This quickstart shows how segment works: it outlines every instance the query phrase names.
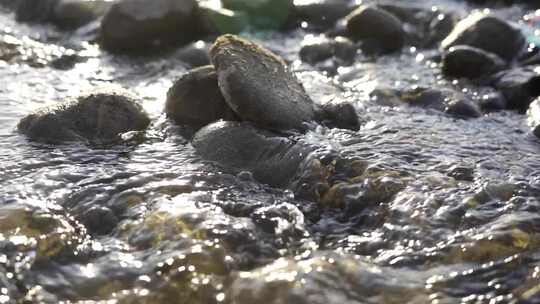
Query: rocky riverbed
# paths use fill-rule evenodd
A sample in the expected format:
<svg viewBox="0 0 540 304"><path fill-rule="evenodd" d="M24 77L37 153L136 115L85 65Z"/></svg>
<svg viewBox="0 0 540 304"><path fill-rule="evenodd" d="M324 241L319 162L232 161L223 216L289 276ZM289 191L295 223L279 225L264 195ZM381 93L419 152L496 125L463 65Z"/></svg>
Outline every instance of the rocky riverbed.
<svg viewBox="0 0 540 304"><path fill-rule="evenodd" d="M540 6L534 1L428 1L268 0L264 1L124 0L111 1L47 0L0 0L0 263L0 303L327 303L540 303L540 98Z"/></svg>

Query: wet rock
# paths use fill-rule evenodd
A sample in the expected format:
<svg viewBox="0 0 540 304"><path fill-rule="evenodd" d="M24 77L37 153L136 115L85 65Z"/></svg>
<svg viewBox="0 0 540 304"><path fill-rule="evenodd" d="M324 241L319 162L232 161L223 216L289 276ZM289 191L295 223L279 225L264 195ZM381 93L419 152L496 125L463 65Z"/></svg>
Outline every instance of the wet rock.
<svg viewBox="0 0 540 304"><path fill-rule="evenodd" d="M222 0L222 3L225 8L236 11L241 11L246 12L249 17L250 24L258 28L271 29L279 29L286 25L290 19L294 16L294 6L292 0L261 0L257 1L249 0Z"/></svg>
<svg viewBox="0 0 540 304"><path fill-rule="evenodd" d="M112 4L112 2L101 0L95 0L91 1L87 0L60 0L53 10L52 22L62 28L72 29L73 28L77 28L89 23L105 14Z"/></svg>
<svg viewBox="0 0 540 304"><path fill-rule="evenodd" d="M17 2L16 15L17 21L24 22L50 22L62 28L69 29L77 28L86 24L104 15L112 3L104 0L41 0L37 1L33 0L20 0Z"/></svg>
<svg viewBox="0 0 540 304"><path fill-rule="evenodd" d="M398 178L391 176L379 176L381 177L368 178L358 177L349 182L345 182L337 183L325 193L321 201L321 204L328 207L333 207L344 208L349 216L356 214L367 207L387 202L395 195L405 188L405 183Z"/></svg>
<svg viewBox="0 0 540 304"><path fill-rule="evenodd" d="M421 5L416 5L409 2L405 5L395 2L397 3L383 3L378 5L378 7L396 16L402 23L402 27L405 34L405 43L408 45L413 45L423 47L429 45L430 39L429 24L434 17L436 12Z"/></svg>
<svg viewBox="0 0 540 304"><path fill-rule="evenodd" d="M385 87L380 87L375 89L369 93L370 101L378 105L388 107L395 107L404 104L400 97L400 92L396 89Z"/></svg>
<svg viewBox="0 0 540 304"><path fill-rule="evenodd" d="M464 95L455 91L446 89L441 89L418 88L404 92L401 95L402 100L407 104L420 107L433 109L460 117L477 117L481 116L481 112L475 103Z"/></svg>
<svg viewBox="0 0 540 304"><path fill-rule="evenodd" d="M306 3L302 2L295 5L296 14L299 20L307 22L309 26L314 27L327 28L333 26L337 21L350 13L354 8L350 6L349 1L343 0L325 0L321 1L314 1Z"/></svg>
<svg viewBox="0 0 540 304"><path fill-rule="evenodd" d="M106 207L98 206L94 206L82 214L81 221L90 232L95 234L102 235L110 233L118 224L118 219L115 215L112 210Z"/></svg>
<svg viewBox="0 0 540 304"><path fill-rule="evenodd" d="M252 218L254 223L267 233L271 233L277 237L281 236L290 237L294 235L301 237L305 231L302 226L304 225L304 215L297 207L289 203L280 203L282 204L268 206L259 208L252 213Z"/></svg>
<svg viewBox="0 0 540 304"><path fill-rule="evenodd" d="M58 104L49 108L44 108L23 118L18 125L18 130L33 140L51 143L59 143L79 141L92 144L104 144L118 141L118 135L129 131L145 129L150 122L148 116L134 98L123 92L104 91L83 95L72 101Z"/></svg>
<svg viewBox="0 0 540 304"><path fill-rule="evenodd" d="M400 50L403 46L405 41L405 35L401 21L396 17L390 13L382 9L371 6L361 6L346 17L346 26L349 37L353 39L362 41L362 49L369 53L388 53Z"/></svg>
<svg viewBox="0 0 540 304"><path fill-rule="evenodd" d="M317 39L317 41L312 40L307 43L303 43L301 50L300 48L299 56L302 61L312 64L326 60L333 57L334 49L333 45L332 40L321 38L323 39Z"/></svg>
<svg viewBox="0 0 540 304"><path fill-rule="evenodd" d="M192 43L181 48L176 52L178 58L183 62L192 68L204 66L210 64L209 49L209 45L203 41L199 41Z"/></svg>
<svg viewBox="0 0 540 304"><path fill-rule="evenodd" d="M159 45L182 44L195 40L200 35L197 16L198 6L196 0L156 0L152 1L138 0L122 0L113 4L104 17L101 24L101 33L102 45L107 49L113 51L141 51L145 48Z"/></svg>
<svg viewBox="0 0 540 304"><path fill-rule="evenodd" d="M319 116L318 120L331 127L335 127L343 129L348 129L357 131L360 127L360 123L358 115L353 105L349 103L343 102L338 103L334 102L330 102L321 106L321 110L317 112Z"/></svg>
<svg viewBox="0 0 540 304"><path fill-rule="evenodd" d="M440 111L444 111L445 107L445 101L449 96L453 96L454 92L447 90L443 90L423 88L417 88L401 93L401 99L407 104L413 106L418 106L424 108L430 108L435 109Z"/></svg>
<svg viewBox="0 0 540 304"><path fill-rule="evenodd" d="M518 68L501 72L493 76L493 86L503 94L509 109L516 109L524 112L535 97L540 96L540 75L532 68Z"/></svg>
<svg viewBox="0 0 540 304"><path fill-rule="evenodd" d="M460 98L458 99L454 99L449 101L445 109L445 112L452 115L457 117L470 118L476 118L482 116L481 112L477 105L467 98Z"/></svg>
<svg viewBox="0 0 540 304"><path fill-rule="evenodd" d="M527 112L528 119L528 123L531 128L532 131L535 136L540 137L540 99L537 99L531 103Z"/></svg>
<svg viewBox="0 0 540 304"><path fill-rule="evenodd" d="M492 200L508 201L512 198L518 189L518 185L510 183L502 183L498 184L494 183L489 183L484 186L479 192L474 195L473 202L481 204L486 203Z"/></svg>
<svg viewBox="0 0 540 304"><path fill-rule="evenodd" d="M494 54L486 52L476 48L467 46L456 46L451 48L443 55L442 66L442 71L444 75L452 77L475 79L500 71L505 68L505 63L501 58Z"/></svg>
<svg viewBox="0 0 540 304"><path fill-rule="evenodd" d="M299 54L301 60L309 63L314 64L325 60L334 57L342 63L345 64L351 64L356 56L357 48L353 42L344 37L326 38L327 37L314 38L310 37L307 42L304 42Z"/></svg>
<svg viewBox="0 0 540 304"><path fill-rule="evenodd" d="M489 92L481 95L478 101L478 104L482 111L487 112L499 111L507 108L506 100L502 93L498 92Z"/></svg>
<svg viewBox="0 0 540 304"><path fill-rule="evenodd" d="M432 45L436 43L440 43L444 39L450 34L457 23L456 17L449 13L439 13L432 19L428 27L430 42L429 44Z"/></svg>
<svg viewBox="0 0 540 304"><path fill-rule="evenodd" d="M20 41L18 41L15 37L8 35L3 35L1 36L0 37L0 60L7 62L9 62L16 57L18 57L21 55L21 51L19 50L20 46Z"/></svg>
<svg viewBox="0 0 540 304"><path fill-rule="evenodd" d="M68 54L64 54L50 62L50 66L51 66L56 69L63 70L68 70L73 68L77 63L84 62L84 58L74 53L66 53Z"/></svg>
<svg viewBox="0 0 540 304"><path fill-rule="evenodd" d="M238 171L250 171L255 179L263 183L278 187L286 187L296 172L298 167L309 151L307 147L300 146L288 139L254 127L248 123L232 122L226 122L222 121L211 124L198 131L193 138L192 144L202 157Z"/></svg>
<svg viewBox="0 0 540 304"><path fill-rule="evenodd" d="M192 126L196 128L200 128L208 124L221 119L228 120L235 120L235 116L233 112L226 103L219 89L217 79L217 75L213 66L204 66L187 72L186 74L176 81L174 85L168 90L165 111L167 116L179 124Z"/></svg>
<svg viewBox="0 0 540 304"><path fill-rule="evenodd" d="M55 214L47 209L18 203L16 204L7 204L0 206L0 234L7 236L0 244L4 254L6 251L4 240L14 239L19 239L18 244L14 249L21 256L28 254L32 255L32 261L36 263L48 262L52 259L61 257L63 254L68 256L85 238L81 234L78 226L69 218L61 214ZM26 240L22 242L19 240Z"/></svg>
<svg viewBox="0 0 540 304"><path fill-rule="evenodd" d="M373 303L429 303L429 294L421 288L420 278L409 276L400 269L389 267L374 267L372 262L365 261L363 257L351 255L337 255L324 251L320 253L315 253L315 257L307 259L280 258L265 266L248 271L238 273L229 288L231 303L254 303L277 304L291 303L299 304ZM347 292L347 290L354 290L354 292Z"/></svg>
<svg viewBox="0 0 540 304"><path fill-rule="evenodd" d="M219 35L228 33L233 34L241 32L249 26L249 17L245 12L239 11L235 11L222 8L220 9L209 7L202 7L199 9L200 23L206 34Z"/></svg>
<svg viewBox="0 0 540 304"><path fill-rule="evenodd" d="M466 45L481 49L487 52L493 53L508 61L520 55L526 43L525 38L519 29L514 27L505 21L496 17L477 13L475 13L464 19L457 24L452 32L442 41L441 45L443 49L448 49L451 47L459 45Z"/></svg>
<svg viewBox="0 0 540 304"><path fill-rule="evenodd" d="M447 173L448 176L453 178L457 180L466 181L473 181L474 179L474 168L466 166L458 165L457 165L450 167Z"/></svg>
<svg viewBox="0 0 540 304"><path fill-rule="evenodd" d="M361 168L357 163L341 157L336 151L316 147L301 141L295 141L255 127L251 124L243 122L233 122L219 121L203 128L196 133L192 141L192 145L200 156L207 160L213 161L235 174L245 175L244 171L249 171L255 180L276 187L288 188L294 192L296 198L318 202L333 184L347 179Z"/></svg>
<svg viewBox="0 0 540 304"><path fill-rule="evenodd" d="M217 39L210 51L211 59L217 71L219 86L228 104L239 117L243 120L252 122L262 127L274 130L305 129L305 123L315 119L315 106L296 77L288 68L282 59L262 47L233 35L224 35Z"/></svg>

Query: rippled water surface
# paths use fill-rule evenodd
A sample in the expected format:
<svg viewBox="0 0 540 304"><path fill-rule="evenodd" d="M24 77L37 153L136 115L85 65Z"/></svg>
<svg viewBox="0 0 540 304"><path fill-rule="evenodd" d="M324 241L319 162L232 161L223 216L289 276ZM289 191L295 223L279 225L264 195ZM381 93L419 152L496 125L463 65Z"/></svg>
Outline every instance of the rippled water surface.
<svg viewBox="0 0 540 304"><path fill-rule="evenodd" d="M172 82L189 68L174 52L148 58L109 55L85 40L84 32L62 33L49 26L17 24L9 12L0 12L1 34L17 39L38 53L12 63L0 62L0 303L109 301L127 303L540 303L540 141L530 133L524 115L509 111L490 113L476 119L464 120L421 108L382 106L368 99L368 92L375 87L453 87L474 96L479 89L440 77L440 69L429 58L434 51L406 47L400 54L375 58L359 57L353 66L340 68L332 78L298 60L298 50L306 33L302 30L286 33L244 33L287 58L314 99L344 99L354 104L363 122L359 132L319 127L302 136L303 140L338 150L350 158L365 160L371 173L394 177L405 188L385 203L368 202L355 208L335 209L296 199L289 190L276 189L222 171L216 166L200 159L177 127L162 116L165 95ZM15 131L18 120L32 110L105 85L119 85L139 94L153 121L143 141L136 144L102 148L73 145L51 146L30 142ZM74 51L83 58L70 70L52 69L47 62ZM503 17L518 24L531 11L515 6L495 10ZM409 2L429 6L436 4L464 15L471 9L461 2L441 1ZM459 168L472 174L471 181L456 180L448 173Z"/></svg>

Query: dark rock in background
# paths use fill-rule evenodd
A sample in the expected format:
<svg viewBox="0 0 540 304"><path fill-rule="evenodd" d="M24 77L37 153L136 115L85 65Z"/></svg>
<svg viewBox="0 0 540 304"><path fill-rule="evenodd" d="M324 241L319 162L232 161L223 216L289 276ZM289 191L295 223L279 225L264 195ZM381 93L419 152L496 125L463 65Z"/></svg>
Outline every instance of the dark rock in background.
<svg viewBox="0 0 540 304"><path fill-rule="evenodd" d="M346 25L348 36L355 40L362 41L362 49L369 53L389 53L397 51L403 47L405 40L405 34L401 21L394 15L382 9L372 6L361 6L346 17Z"/></svg>
<svg viewBox="0 0 540 304"><path fill-rule="evenodd" d="M472 79L480 78L499 71L505 68L506 64L502 59L493 53L489 53L473 47L459 45L450 48L443 56L442 67L442 71L446 76L455 77L462 77Z"/></svg>

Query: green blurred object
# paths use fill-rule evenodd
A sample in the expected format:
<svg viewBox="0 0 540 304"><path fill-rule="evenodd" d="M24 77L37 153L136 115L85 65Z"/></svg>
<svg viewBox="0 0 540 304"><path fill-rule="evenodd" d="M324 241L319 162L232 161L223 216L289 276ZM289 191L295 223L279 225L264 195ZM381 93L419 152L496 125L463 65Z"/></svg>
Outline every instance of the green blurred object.
<svg viewBox="0 0 540 304"><path fill-rule="evenodd" d="M247 13L249 18L249 23L256 28L265 29L276 29L283 28L287 23L293 14L294 9L293 0L222 0L223 5L225 8L237 11L243 11Z"/></svg>
<svg viewBox="0 0 540 304"><path fill-rule="evenodd" d="M526 17L527 22L527 26L522 27L522 30L524 34L527 39L528 43L533 44L537 47L540 47L540 15L533 14L535 15Z"/></svg>
<svg viewBox="0 0 540 304"><path fill-rule="evenodd" d="M241 11L234 11L227 9L214 8L206 7L201 7L201 19L206 32L219 35L222 34L230 33L234 34L239 33L247 27L249 23L249 19L246 13Z"/></svg>

